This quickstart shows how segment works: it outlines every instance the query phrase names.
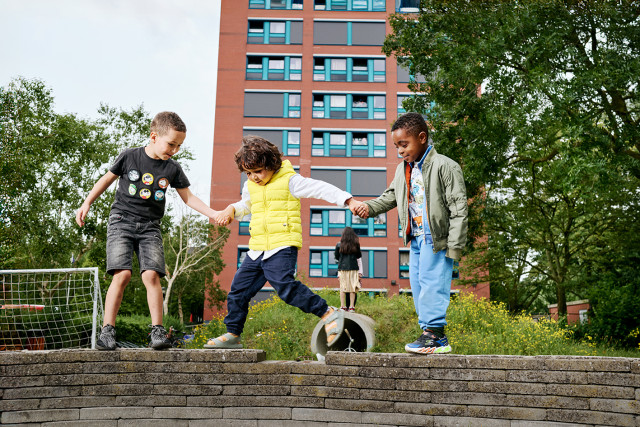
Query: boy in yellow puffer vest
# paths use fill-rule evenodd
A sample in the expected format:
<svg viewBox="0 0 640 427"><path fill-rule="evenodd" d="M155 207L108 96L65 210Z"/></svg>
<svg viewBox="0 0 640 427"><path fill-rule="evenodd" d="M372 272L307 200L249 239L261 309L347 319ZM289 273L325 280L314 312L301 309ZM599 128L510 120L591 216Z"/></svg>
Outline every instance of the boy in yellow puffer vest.
<svg viewBox="0 0 640 427"><path fill-rule="evenodd" d="M359 204L350 194L326 182L303 177L296 173L288 160L283 160L277 147L265 139L257 136L244 136L242 146L235 155L235 161L240 171L247 174L248 179L243 188L241 201L230 205L213 218L217 225L226 225L236 218L251 214L249 251L234 277L227 299L227 315L224 320L228 332L210 340L203 347L211 349L242 348L240 337L247 317L249 302L268 280L283 301L321 318L324 323L328 346L333 345L342 333L344 322L343 312L327 305L326 301L295 279L298 248L302 247L301 198L318 198L342 207L349 207L353 212Z"/></svg>

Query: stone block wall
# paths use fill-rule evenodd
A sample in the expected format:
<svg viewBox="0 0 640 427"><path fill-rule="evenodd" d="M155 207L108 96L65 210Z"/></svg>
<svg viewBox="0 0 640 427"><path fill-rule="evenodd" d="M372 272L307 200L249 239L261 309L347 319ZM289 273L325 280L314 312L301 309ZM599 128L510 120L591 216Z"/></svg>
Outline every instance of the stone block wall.
<svg viewBox="0 0 640 427"><path fill-rule="evenodd" d="M328 352L325 362L266 361L262 350L173 350L163 351L124 349L112 352L84 350L0 352L0 423L53 426L249 426L253 427L324 426L564 426L589 425L640 426L640 359L555 356L536 357L384 354Z"/></svg>

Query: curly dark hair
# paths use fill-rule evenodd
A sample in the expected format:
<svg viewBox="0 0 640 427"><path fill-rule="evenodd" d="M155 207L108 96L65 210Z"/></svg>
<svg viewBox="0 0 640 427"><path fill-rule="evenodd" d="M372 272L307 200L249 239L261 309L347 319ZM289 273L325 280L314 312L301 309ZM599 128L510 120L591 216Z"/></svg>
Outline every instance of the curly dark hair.
<svg viewBox="0 0 640 427"><path fill-rule="evenodd" d="M251 169L256 169L263 168L271 171L275 171L279 170L282 164L282 155L276 146L264 138L254 135L246 135L242 140L242 147L234 154L234 159L238 168L242 172Z"/></svg>
<svg viewBox="0 0 640 427"><path fill-rule="evenodd" d="M186 132L186 126L182 119L174 112L164 111L157 114L153 119L150 126L150 131L156 133L161 136L166 134L170 129L180 132Z"/></svg>
<svg viewBox="0 0 640 427"><path fill-rule="evenodd" d="M404 129L410 136L418 137L421 132L425 132L428 140L429 129L423 117L418 113L413 112L409 112L399 116L392 126L391 131L392 132L398 129Z"/></svg>

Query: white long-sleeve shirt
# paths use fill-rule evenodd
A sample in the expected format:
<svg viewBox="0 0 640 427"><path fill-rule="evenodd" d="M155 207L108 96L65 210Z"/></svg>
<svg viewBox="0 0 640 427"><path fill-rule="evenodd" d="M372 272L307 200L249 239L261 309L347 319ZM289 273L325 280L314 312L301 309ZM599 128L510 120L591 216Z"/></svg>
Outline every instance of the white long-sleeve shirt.
<svg viewBox="0 0 640 427"><path fill-rule="evenodd" d="M353 196L349 193L329 183L295 174L289 179L289 190L294 197L299 199L306 198L314 198L323 200L341 207L346 207L346 201ZM250 196L248 188L248 180L243 184L242 195L242 200L232 204L235 211L234 217L239 220L251 214L251 205ZM266 259L288 246L281 247L266 251L249 250L247 254L252 260L256 260L264 252L263 259Z"/></svg>

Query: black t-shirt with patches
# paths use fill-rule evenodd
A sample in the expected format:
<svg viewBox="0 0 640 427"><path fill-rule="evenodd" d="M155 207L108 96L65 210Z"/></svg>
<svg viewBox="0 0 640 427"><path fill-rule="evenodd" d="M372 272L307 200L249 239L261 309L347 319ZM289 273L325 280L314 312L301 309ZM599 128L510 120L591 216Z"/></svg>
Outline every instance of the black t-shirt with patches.
<svg viewBox="0 0 640 427"><path fill-rule="evenodd" d="M184 188L189 187L190 183L179 164L174 159L162 160L150 158L146 153L144 147L123 150L109 170L120 177L113 204L110 212L120 214L131 219L145 221L161 219L164 215L166 194L169 185L175 188Z"/></svg>

